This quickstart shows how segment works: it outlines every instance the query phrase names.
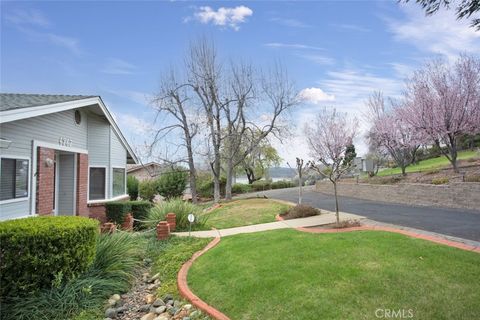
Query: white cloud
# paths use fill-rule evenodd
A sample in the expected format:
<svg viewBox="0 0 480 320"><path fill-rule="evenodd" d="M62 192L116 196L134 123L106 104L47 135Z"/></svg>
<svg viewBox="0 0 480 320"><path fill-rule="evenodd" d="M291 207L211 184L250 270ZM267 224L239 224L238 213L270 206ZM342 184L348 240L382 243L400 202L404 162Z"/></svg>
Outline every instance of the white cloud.
<svg viewBox="0 0 480 320"><path fill-rule="evenodd" d="M299 98L303 101L308 102L314 104L319 104L323 102L329 101L333 101L335 100L335 96L334 95L330 95L325 92L320 88L314 87L310 87L312 88L306 88L300 91L299 94Z"/></svg>
<svg viewBox="0 0 480 320"><path fill-rule="evenodd" d="M299 20L290 18L284 18L274 17L276 18L271 18L270 21L289 27L298 28L307 28L311 27L310 25L303 22Z"/></svg>
<svg viewBox="0 0 480 320"><path fill-rule="evenodd" d="M121 59L114 58L110 58L107 62L105 66L102 70L103 73L119 75L131 74L135 72L136 67L134 65L127 62Z"/></svg>
<svg viewBox="0 0 480 320"><path fill-rule="evenodd" d="M80 55L83 53L82 52L79 45L79 40L74 38L70 37L63 36L51 33L47 33L43 35L39 35L42 37L45 37L48 41L55 45L63 47L67 49L76 55Z"/></svg>
<svg viewBox="0 0 480 320"><path fill-rule="evenodd" d="M290 44L285 43L271 42L273 43L268 43L264 44L265 46L275 48L286 48L297 49L316 50L324 50L323 48L319 47L301 44L296 43Z"/></svg>
<svg viewBox="0 0 480 320"><path fill-rule="evenodd" d="M396 40L410 43L415 46L420 50L425 52L443 55L450 59L457 57L461 52L480 53L480 32L476 32L475 29L469 26L469 21L465 20L457 20L455 16L455 10L448 10L442 9L430 16L426 16L420 6L413 4L401 6L402 10L405 15L405 19L401 20L386 19L390 29Z"/></svg>
<svg viewBox="0 0 480 320"><path fill-rule="evenodd" d="M349 31L366 32L370 32L371 30L365 27L359 25L351 24L333 24L333 26Z"/></svg>
<svg viewBox="0 0 480 320"><path fill-rule="evenodd" d="M308 54L298 53L297 56L315 63L315 64L326 65L331 65L335 63L335 60L325 55L317 54Z"/></svg>
<svg viewBox="0 0 480 320"><path fill-rule="evenodd" d="M149 122L130 114L121 113L116 115L117 121L122 128L126 128L130 132L138 136L148 136L152 134L154 128L153 124Z"/></svg>
<svg viewBox="0 0 480 320"><path fill-rule="evenodd" d="M204 24L212 23L215 25L226 27L230 27L238 32L240 23L245 23L247 18L253 14L253 10L245 6L241 5L233 8L221 7L215 10L208 6L200 7L198 11L194 13L194 18L200 22Z"/></svg>
<svg viewBox="0 0 480 320"><path fill-rule="evenodd" d="M51 25L50 21L44 16L42 12L33 9L25 10L20 10L18 9L6 14L5 19L11 23L19 25L31 25L43 27L47 27Z"/></svg>

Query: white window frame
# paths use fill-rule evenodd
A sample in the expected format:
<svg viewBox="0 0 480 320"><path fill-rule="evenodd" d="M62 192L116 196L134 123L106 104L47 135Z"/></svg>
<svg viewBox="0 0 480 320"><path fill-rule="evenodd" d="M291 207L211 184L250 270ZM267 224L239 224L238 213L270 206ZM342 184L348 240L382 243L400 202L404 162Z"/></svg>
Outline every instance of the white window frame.
<svg viewBox="0 0 480 320"><path fill-rule="evenodd" d="M126 167L120 166L112 166L111 171L111 187L112 192L111 193L111 197L114 198L122 197L126 195L127 195L127 173ZM115 196L114 195L113 189L114 177L113 173L114 169L123 169L124 171L124 191L121 195Z"/></svg>
<svg viewBox="0 0 480 320"><path fill-rule="evenodd" d="M107 168L109 167L102 165L89 165L88 167L88 171L87 182L88 180L87 186L88 184L87 193L87 204L102 202L103 202L108 199L108 193L107 195L108 186L107 181L108 183L107 175L108 173ZM102 199L100 199L90 200L90 169L92 168L104 168L105 170L105 192L104 190L105 197Z"/></svg>
<svg viewBox="0 0 480 320"><path fill-rule="evenodd" d="M5 155L0 155L0 175L1 173L1 159L6 158L6 159L23 160L28 160L28 171L29 169L28 175L27 188L28 188L26 197L16 198L4 200L0 200L0 204L14 203L16 202L29 201L31 196L31 186L32 166L32 162L30 157L24 156L19 156L7 154L3 154Z"/></svg>

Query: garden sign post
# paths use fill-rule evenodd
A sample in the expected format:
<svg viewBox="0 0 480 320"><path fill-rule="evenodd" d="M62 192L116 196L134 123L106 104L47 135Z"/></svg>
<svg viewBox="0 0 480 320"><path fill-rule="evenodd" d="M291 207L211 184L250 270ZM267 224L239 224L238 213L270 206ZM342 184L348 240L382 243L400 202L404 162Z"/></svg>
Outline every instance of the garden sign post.
<svg viewBox="0 0 480 320"><path fill-rule="evenodd" d="M195 218L194 214L190 213L188 216L188 220L190 224L189 225L189 238L191 235L191 228L192 224L195 220Z"/></svg>

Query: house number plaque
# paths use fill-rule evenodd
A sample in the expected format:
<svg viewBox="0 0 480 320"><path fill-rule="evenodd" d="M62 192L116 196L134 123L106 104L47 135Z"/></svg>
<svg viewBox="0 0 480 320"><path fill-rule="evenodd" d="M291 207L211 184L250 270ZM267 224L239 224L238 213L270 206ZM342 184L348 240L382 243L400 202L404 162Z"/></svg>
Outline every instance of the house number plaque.
<svg viewBox="0 0 480 320"><path fill-rule="evenodd" d="M73 142L72 139L71 139L64 137L59 137L59 138L58 142L60 146L71 147Z"/></svg>

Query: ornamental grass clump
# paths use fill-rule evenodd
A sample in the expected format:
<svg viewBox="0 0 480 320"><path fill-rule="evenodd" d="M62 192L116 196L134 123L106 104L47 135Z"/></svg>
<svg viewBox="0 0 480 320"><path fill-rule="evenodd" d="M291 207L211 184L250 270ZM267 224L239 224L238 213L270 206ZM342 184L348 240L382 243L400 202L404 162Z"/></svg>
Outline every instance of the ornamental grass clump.
<svg viewBox="0 0 480 320"><path fill-rule="evenodd" d="M147 220L147 226L152 228L156 226L160 221L166 220L166 215L169 213L175 213L176 217L176 231L184 231L189 230L190 224L188 220L188 215L191 213L195 215L196 219L193 225L192 224L192 229L204 229L206 224L207 220L206 216L200 214L202 210L197 206L189 202L183 200L179 198L175 198L170 200L161 202L151 209Z"/></svg>
<svg viewBox="0 0 480 320"><path fill-rule="evenodd" d="M284 213L280 215L282 218L288 220L288 219L292 219L308 217L317 215L322 214L320 210L310 206L306 205L296 205Z"/></svg>

